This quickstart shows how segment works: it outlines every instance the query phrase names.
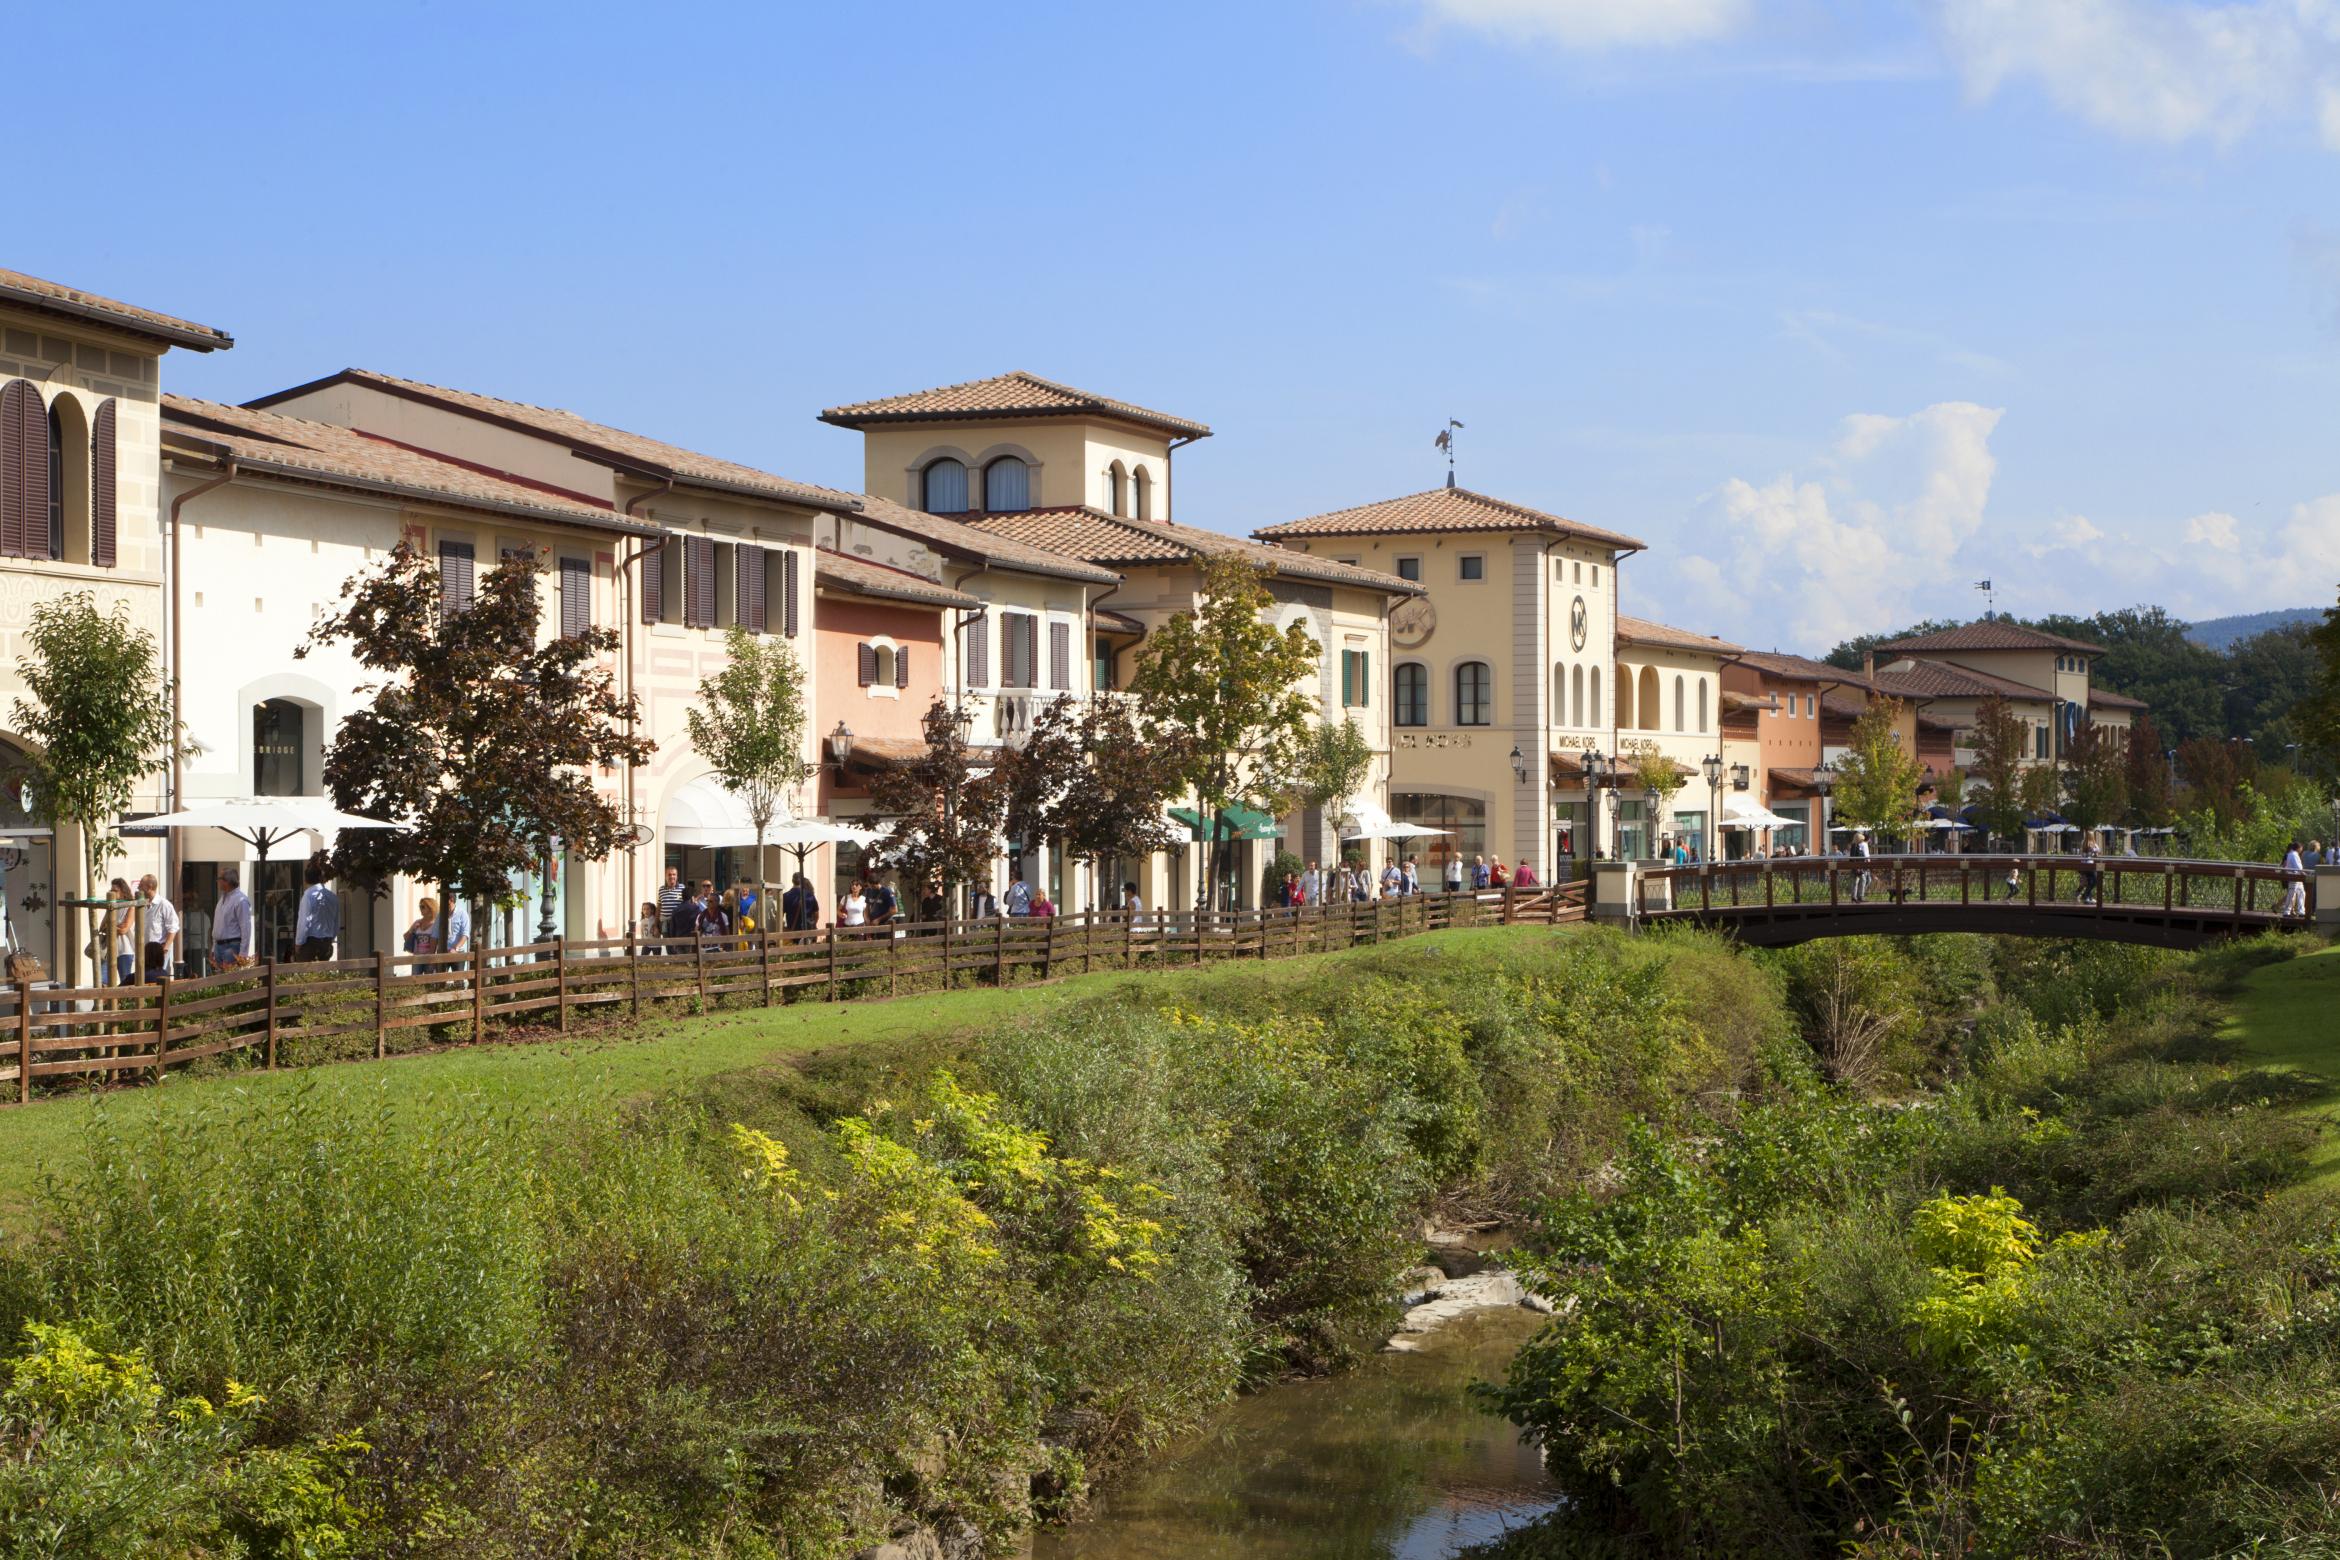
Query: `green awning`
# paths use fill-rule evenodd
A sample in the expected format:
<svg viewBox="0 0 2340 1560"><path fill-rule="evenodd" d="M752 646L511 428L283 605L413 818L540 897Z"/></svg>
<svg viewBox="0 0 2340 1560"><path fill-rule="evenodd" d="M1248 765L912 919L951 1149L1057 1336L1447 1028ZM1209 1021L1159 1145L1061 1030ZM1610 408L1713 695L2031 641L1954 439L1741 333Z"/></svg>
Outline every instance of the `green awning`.
<svg viewBox="0 0 2340 1560"><path fill-rule="evenodd" d="M1231 806L1218 813L1224 829L1223 838L1238 841L1280 838L1281 831L1272 815L1240 806ZM1213 839L1214 833L1210 817L1198 809L1183 807L1168 808L1168 815L1187 826L1193 841Z"/></svg>

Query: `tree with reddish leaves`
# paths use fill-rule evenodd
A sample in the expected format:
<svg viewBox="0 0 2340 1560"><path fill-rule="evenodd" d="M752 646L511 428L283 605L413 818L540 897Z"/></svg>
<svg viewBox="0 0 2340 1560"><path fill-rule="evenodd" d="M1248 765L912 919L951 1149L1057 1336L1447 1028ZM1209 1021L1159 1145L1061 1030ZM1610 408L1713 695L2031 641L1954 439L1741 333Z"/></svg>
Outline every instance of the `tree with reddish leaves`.
<svg viewBox="0 0 2340 1560"><path fill-rule="evenodd" d="M346 582L335 609L315 625L302 649L342 644L373 680L357 690L363 705L345 719L325 751L324 782L337 807L404 824L404 829L343 832L331 860L336 874L381 894L398 875L443 887L442 930L457 894L467 902L493 901L558 848L585 862L603 859L618 847L627 824L613 801L594 786L593 769L644 763L654 745L634 732L638 709L600 659L619 643L610 629L541 636L540 557L526 548L503 557L466 603L451 599L436 562L403 541L386 559Z"/></svg>
<svg viewBox="0 0 2340 1560"><path fill-rule="evenodd" d="M956 911L958 885L989 879L990 866L1000 850L1006 783L997 763L977 763L960 710L937 699L922 718L924 749L916 758L882 773L872 787L872 810L888 824L874 852L879 861L901 873L905 896L923 896L929 887L940 887L948 915Z"/></svg>
<svg viewBox="0 0 2340 1560"><path fill-rule="evenodd" d="M2133 826L2151 828L2166 826L2173 820L2174 808L2167 759L2161 734L2149 716L2139 715L2132 724L2122 753L2129 820Z"/></svg>

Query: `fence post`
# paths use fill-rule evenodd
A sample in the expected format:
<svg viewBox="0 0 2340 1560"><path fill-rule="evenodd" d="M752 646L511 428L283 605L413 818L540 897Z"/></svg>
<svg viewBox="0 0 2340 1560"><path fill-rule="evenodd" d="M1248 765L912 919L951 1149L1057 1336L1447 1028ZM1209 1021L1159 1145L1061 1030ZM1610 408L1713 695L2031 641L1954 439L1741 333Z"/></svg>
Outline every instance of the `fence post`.
<svg viewBox="0 0 2340 1560"><path fill-rule="evenodd" d="M484 1022L486 1010L485 985L485 943L474 936L472 952L472 1015L473 1029L472 1042L476 1044L484 1040Z"/></svg>
<svg viewBox="0 0 2340 1560"><path fill-rule="evenodd" d="M888 950L888 997L898 996L898 982L904 942L909 939L889 927Z"/></svg>
<svg viewBox="0 0 2340 1560"><path fill-rule="evenodd" d="M768 1009L772 1004L773 993L771 967L772 941L773 933L769 927L760 927L759 931L761 963L762 1005Z"/></svg>
<svg viewBox="0 0 2340 1560"><path fill-rule="evenodd" d="M265 1068L273 1071L277 1065L278 1007L277 961L271 957L263 966L263 977L265 1012Z"/></svg>
<svg viewBox="0 0 2340 1560"><path fill-rule="evenodd" d="M1503 924L1508 925L1513 924L1515 913L1515 885L1507 881L1504 890L1502 917Z"/></svg>
<svg viewBox="0 0 2340 1560"><path fill-rule="evenodd" d="M163 1081L169 1035L169 996L172 984L166 970L164 978L158 982L156 1039L155 1046L154 1078L158 1085Z"/></svg>
<svg viewBox="0 0 2340 1560"><path fill-rule="evenodd" d="M706 934L701 930L694 932L694 969L697 997L701 1013L708 1012L705 965Z"/></svg>
<svg viewBox="0 0 2340 1560"><path fill-rule="evenodd" d="M995 916L995 963L994 980L995 988L1005 988L1005 936L1008 918L1002 914Z"/></svg>
<svg viewBox="0 0 2340 1560"><path fill-rule="evenodd" d="M837 934L837 928L833 920L827 931L827 1000L834 1001L838 999Z"/></svg>
<svg viewBox="0 0 2340 1560"><path fill-rule="evenodd" d="M18 1094L19 1103L29 1103L31 1096L32 1035L31 988L29 981L20 980L16 983L17 1011L17 1042L19 1067Z"/></svg>
<svg viewBox="0 0 2340 1560"><path fill-rule="evenodd" d="M568 981L565 935L555 937L556 995L557 1028L559 1032L566 1032L569 1026Z"/></svg>
<svg viewBox="0 0 2340 1560"><path fill-rule="evenodd" d="M629 971L631 1013L633 1022L638 1024L641 1016L641 968L642 950L639 929L635 927L629 930L627 956Z"/></svg>
<svg viewBox="0 0 2340 1560"><path fill-rule="evenodd" d="M389 955L378 951L375 956L375 1055L379 1060L386 1055Z"/></svg>
<svg viewBox="0 0 2340 1560"><path fill-rule="evenodd" d="M1054 949L1057 936L1058 916L1052 914L1048 919L1043 954L1043 982L1053 977Z"/></svg>

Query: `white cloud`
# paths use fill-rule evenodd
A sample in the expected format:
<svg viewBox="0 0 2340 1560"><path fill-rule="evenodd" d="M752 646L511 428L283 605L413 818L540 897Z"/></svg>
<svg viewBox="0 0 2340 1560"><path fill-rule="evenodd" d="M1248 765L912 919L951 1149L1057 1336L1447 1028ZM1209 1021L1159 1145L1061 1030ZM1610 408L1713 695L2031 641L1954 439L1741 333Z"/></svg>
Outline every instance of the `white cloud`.
<svg viewBox="0 0 2340 1560"><path fill-rule="evenodd" d="M1928 354L1945 365L1980 373L1995 374L2010 372L2011 365L1996 356L1968 348L1938 333L1869 320L1827 309L1783 309L1778 315L1782 336L1810 348L1839 367L1851 367L1854 358L1849 343L1865 342L1896 349L1911 349Z"/></svg>
<svg viewBox="0 0 2340 1560"><path fill-rule="evenodd" d="M2092 544L2104 539L2106 533L2084 515L2071 514L2060 517L2053 525L2038 533L2038 539L2024 545L2023 550L2035 559L2042 559L2059 552L2077 553L2084 559L2091 558Z"/></svg>
<svg viewBox="0 0 2340 1560"><path fill-rule="evenodd" d="M1451 26L1484 33L1512 42L1552 45L1574 50L1599 50L1621 47L1675 46L1723 38L1736 31L1752 11L1752 0L1422 0L1423 23L1429 29Z"/></svg>
<svg viewBox="0 0 2340 1560"><path fill-rule="evenodd" d="M2340 9L2329 0L2234 0L2221 4L2197 4L2187 0L1936 0L1945 46L1975 99L1986 99L2011 80L2032 80L2061 108L2114 133L2173 143L2198 138L2228 144L2267 121L2314 115L2328 145L2340 150Z"/></svg>
<svg viewBox="0 0 2340 1560"><path fill-rule="evenodd" d="M2233 552L2238 548L2237 517L2221 512L2208 512L2191 517L2185 522L2184 539L2188 545L2205 547L2224 552Z"/></svg>
<svg viewBox="0 0 2340 1560"><path fill-rule="evenodd" d="M1687 554L1672 565L1673 579L1703 616L1691 619L1718 632L1764 638L1753 629L1787 629L1790 643L1821 647L1874 627L1910 621L1914 604L1940 584L1961 548L1980 529L1997 464L1988 442L2003 412L1968 402L1944 402L1903 417L1861 413L1845 419L1833 444L1807 474L1786 473L1761 483L1734 477L1704 500Z"/></svg>

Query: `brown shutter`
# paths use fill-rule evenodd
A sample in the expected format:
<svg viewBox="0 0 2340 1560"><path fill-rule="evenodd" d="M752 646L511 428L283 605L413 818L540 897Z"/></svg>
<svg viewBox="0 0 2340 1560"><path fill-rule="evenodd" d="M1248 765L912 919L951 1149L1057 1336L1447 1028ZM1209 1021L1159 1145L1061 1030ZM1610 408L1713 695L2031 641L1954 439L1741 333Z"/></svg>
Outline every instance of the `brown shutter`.
<svg viewBox="0 0 2340 1560"><path fill-rule="evenodd" d="M118 561L117 402L110 398L100 405L93 420L91 463L91 560L98 567L115 567Z"/></svg>
<svg viewBox="0 0 2340 1560"><path fill-rule="evenodd" d="M798 636L800 623L799 610L799 555L792 549L782 554L782 603L781 614L784 635L792 638Z"/></svg>
<svg viewBox="0 0 2340 1560"><path fill-rule="evenodd" d="M877 662L875 648L867 642L858 644L859 686L867 687L875 684Z"/></svg>
<svg viewBox="0 0 2340 1560"><path fill-rule="evenodd" d="M987 611L979 611L967 628L967 655L964 678L968 688L982 688L990 685L990 619Z"/></svg>
<svg viewBox="0 0 2340 1560"><path fill-rule="evenodd" d="M29 556L36 526L42 534L42 553L46 552L48 436L45 409L36 386L20 378L0 388L0 556L23 557Z"/></svg>
<svg viewBox="0 0 2340 1560"><path fill-rule="evenodd" d="M898 646L895 651L895 685L897 689L906 689L909 683L908 646Z"/></svg>
<svg viewBox="0 0 2340 1560"><path fill-rule="evenodd" d="M707 537L692 537L687 540L685 571L686 626L703 628L715 626L717 599L715 579L715 542Z"/></svg>
<svg viewBox="0 0 2340 1560"><path fill-rule="evenodd" d="M560 561L560 602L561 632L564 637L582 637L591 627L590 595L591 567L587 560L563 556Z"/></svg>
<svg viewBox="0 0 2340 1560"><path fill-rule="evenodd" d="M741 543L734 551L735 598L735 617L738 624L759 635L767 630L765 591L765 549Z"/></svg>
<svg viewBox="0 0 2340 1560"><path fill-rule="evenodd" d="M647 544L642 556L641 607L641 621L646 624L658 623L664 616L665 561L667 550L667 538L661 537Z"/></svg>
<svg viewBox="0 0 2340 1560"><path fill-rule="evenodd" d="M459 612L469 608L474 598L475 563L473 547L471 543L442 540L439 545L439 555L441 578L441 604L443 613Z"/></svg>
<svg viewBox="0 0 2340 1560"><path fill-rule="evenodd" d="M1071 625L1062 621L1050 624L1051 688L1068 692L1071 688Z"/></svg>

